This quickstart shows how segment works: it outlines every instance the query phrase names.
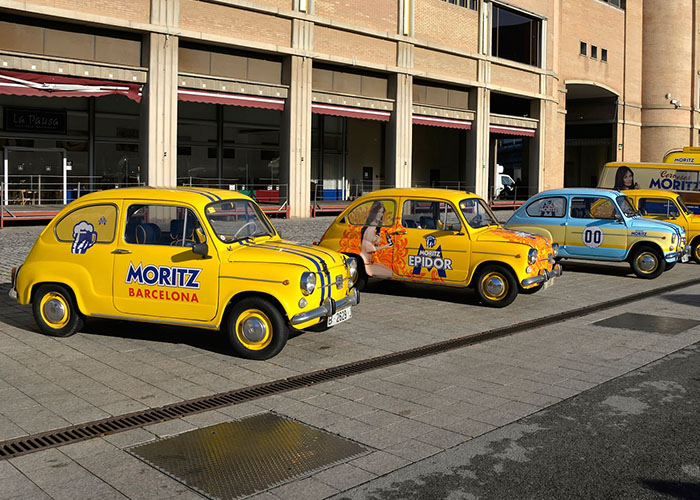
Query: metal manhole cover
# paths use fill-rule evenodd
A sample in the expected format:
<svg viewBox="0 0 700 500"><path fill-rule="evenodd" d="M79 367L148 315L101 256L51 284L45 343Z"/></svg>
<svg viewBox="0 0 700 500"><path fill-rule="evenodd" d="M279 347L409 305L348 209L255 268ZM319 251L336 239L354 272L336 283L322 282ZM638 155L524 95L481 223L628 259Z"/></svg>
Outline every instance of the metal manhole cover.
<svg viewBox="0 0 700 500"><path fill-rule="evenodd" d="M234 499L260 492L292 479L349 459L368 453L369 449L346 439L271 413L263 413L238 421L224 423L196 430L148 444L133 447L129 451L149 464L203 494L212 498Z"/></svg>
<svg viewBox="0 0 700 500"><path fill-rule="evenodd" d="M694 327L700 325L700 321L679 318L651 315L631 313L625 313L593 323L594 325L606 327L610 327L664 334L676 334Z"/></svg>

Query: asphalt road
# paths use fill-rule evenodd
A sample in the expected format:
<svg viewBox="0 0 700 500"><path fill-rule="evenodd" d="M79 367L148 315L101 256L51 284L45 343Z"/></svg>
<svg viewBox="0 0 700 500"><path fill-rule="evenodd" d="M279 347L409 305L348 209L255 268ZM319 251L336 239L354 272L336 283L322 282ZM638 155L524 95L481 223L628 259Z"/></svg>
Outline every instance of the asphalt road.
<svg viewBox="0 0 700 500"><path fill-rule="evenodd" d="M406 467L333 498L342 499L649 499L670 498L691 500L700 497L700 345L696 344L542 411L425 460Z"/></svg>

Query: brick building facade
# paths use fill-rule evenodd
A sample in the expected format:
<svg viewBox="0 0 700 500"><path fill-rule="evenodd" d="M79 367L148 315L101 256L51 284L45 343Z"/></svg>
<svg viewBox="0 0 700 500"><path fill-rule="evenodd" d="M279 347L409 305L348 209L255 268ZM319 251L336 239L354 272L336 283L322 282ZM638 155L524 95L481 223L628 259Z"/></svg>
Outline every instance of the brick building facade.
<svg viewBox="0 0 700 500"><path fill-rule="evenodd" d="M370 2L343 0L0 0L0 136L6 177L51 183L53 175L81 181L85 189L140 183L155 185L215 185L247 191L265 201L287 205L293 217L307 217L312 202L345 199L385 186L440 186L471 190L491 199L498 193L499 170L516 180L521 196L564 185L594 185L604 161L659 161L668 149L698 144L698 1L676 0L672 9L662 0L374 0ZM49 164L56 160L72 167L66 172Z"/></svg>

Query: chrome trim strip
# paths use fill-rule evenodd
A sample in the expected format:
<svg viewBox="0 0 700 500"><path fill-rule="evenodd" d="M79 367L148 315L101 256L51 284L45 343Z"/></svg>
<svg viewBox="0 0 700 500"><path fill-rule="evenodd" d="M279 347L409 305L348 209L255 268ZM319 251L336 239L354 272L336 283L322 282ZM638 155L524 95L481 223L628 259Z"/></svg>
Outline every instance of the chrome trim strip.
<svg viewBox="0 0 700 500"><path fill-rule="evenodd" d="M185 326L190 326L210 329L219 330L219 325L188 322L171 320L166 320L143 318L138 318L121 316L98 314L91 314L90 317L94 317L108 319L113 319L130 321L151 323L166 324Z"/></svg>
<svg viewBox="0 0 700 500"><path fill-rule="evenodd" d="M481 254L492 255L505 256L510 257L517 258L518 254L508 254L492 252L475 251L471 252L474 254Z"/></svg>
<svg viewBox="0 0 700 500"><path fill-rule="evenodd" d="M251 278L232 276L220 276L220 278L237 279L249 281L258 281L262 282L273 283L284 284L284 281L274 280L268 280L256 278Z"/></svg>

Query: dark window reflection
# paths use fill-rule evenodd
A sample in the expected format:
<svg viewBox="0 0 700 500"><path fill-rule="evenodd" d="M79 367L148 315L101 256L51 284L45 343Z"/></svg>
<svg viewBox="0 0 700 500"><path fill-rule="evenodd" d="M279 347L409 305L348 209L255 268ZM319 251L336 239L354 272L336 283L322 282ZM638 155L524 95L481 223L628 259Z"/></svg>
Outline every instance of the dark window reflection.
<svg viewBox="0 0 700 500"><path fill-rule="evenodd" d="M507 9L493 5L492 54L497 57L535 66L539 66L541 21Z"/></svg>

